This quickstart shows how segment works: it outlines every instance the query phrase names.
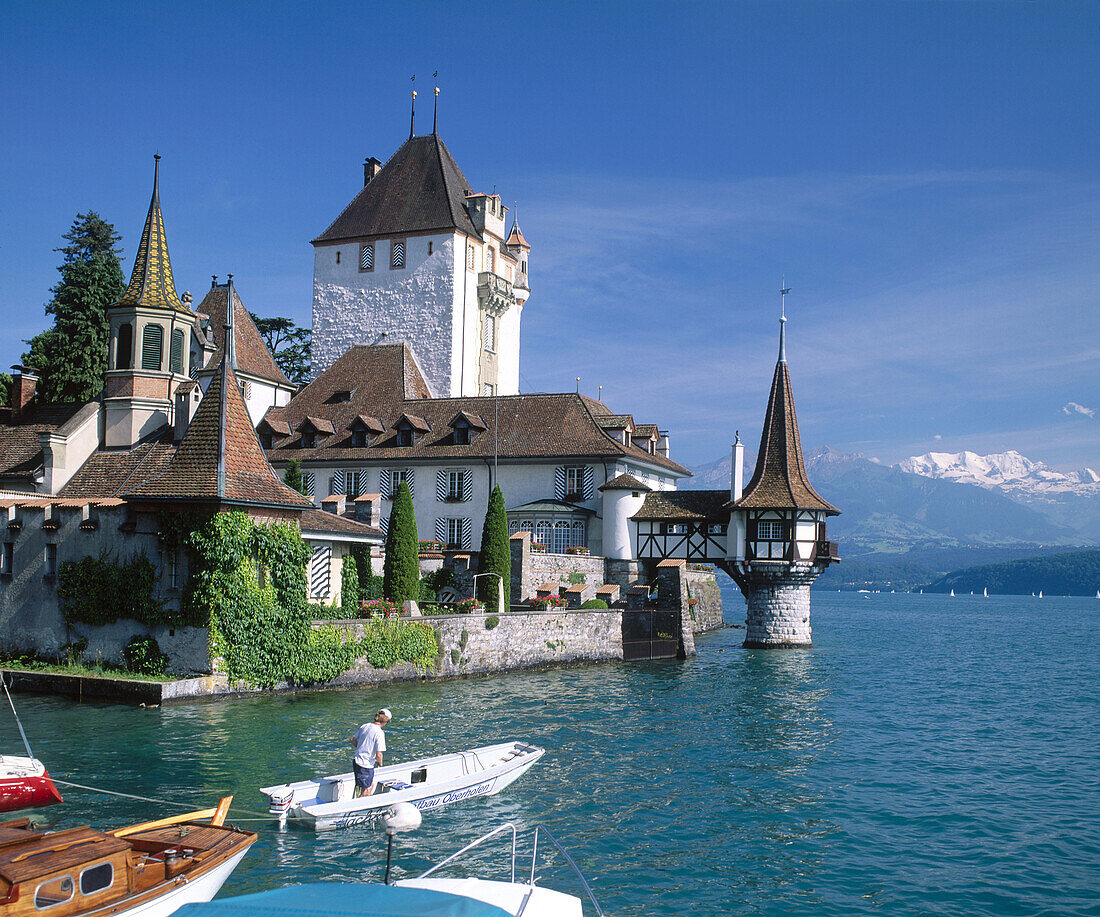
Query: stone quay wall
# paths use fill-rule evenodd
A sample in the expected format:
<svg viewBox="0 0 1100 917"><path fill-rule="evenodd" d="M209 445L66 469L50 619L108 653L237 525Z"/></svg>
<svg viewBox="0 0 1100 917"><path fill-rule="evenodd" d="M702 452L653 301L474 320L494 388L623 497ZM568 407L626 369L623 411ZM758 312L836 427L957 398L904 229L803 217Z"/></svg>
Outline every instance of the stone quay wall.
<svg viewBox="0 0 1100 917"><path fill-rule="evenodd" d="M748 589L745 648L812 647L810 619L810 586L820 573L822 568L807 564L775 564L774 571L767 565L756 563L746 577Z"/></svg>

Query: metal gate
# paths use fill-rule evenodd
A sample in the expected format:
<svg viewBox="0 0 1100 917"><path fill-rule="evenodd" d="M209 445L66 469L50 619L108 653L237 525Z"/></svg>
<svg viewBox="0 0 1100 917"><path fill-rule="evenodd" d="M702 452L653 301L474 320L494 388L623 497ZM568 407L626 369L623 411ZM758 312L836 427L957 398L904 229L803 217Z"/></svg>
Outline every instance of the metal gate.
<svg viewBox="0 0 1100 917"><path fill-rule="evenodd" d="M675 610L641 609L639 610L623 610L622 615L622 629L623 657L625 661L652 659L677 658L679 646L678 632L679 624L679 614Z"/></svg>

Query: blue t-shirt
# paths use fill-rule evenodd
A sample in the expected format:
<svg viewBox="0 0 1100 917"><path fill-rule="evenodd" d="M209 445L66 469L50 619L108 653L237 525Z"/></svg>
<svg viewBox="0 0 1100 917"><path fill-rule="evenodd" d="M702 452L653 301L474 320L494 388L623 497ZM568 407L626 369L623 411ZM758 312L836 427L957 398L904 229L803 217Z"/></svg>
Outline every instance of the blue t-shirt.
<svg viewBox="0 0 1100 917"><path fill-rule="evenodd" d="M355 763L363 767L372 768L376 767L376 753L386 751L386 746L384 732L379 724L372 722L361 725L355 736L356 744L356 752L354 758Z"/></svg>

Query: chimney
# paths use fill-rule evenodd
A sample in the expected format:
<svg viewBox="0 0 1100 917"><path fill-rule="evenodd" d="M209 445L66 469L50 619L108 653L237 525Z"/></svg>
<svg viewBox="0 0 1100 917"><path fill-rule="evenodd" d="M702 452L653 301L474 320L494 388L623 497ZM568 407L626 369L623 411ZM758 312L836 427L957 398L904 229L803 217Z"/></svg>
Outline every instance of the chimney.
<svg viewBox="0 0 1100 917"><path fill-rule="evenodd" d="M369 157L364 162L364 186L370 183L382 168L382 163L377 159L373 157Z"/></svg>
<svg viewBox="0 0 1100 917"><path fill-rule="evenodd" d="M175 410L173 440L178 443L182 440L196 411L202 396L202 392L198 384L192 380L180 384L177 388L175 394Z"/></svg>
<svg viewBox="0 0 1100 917"><path fill-rule="evenodd" d="M322 499L321 504L324 511L340 516L343 516L346 510L346 499L345 495L335 494L326 497Z"/></svg>
<svg viewBox="0 0 1100 917"><path fill-rule="evenodd" d="M659 431L658 439L655 446L655 453L669 459L670 448L669 435L667 431Z"/></svg>
<svg viewBox="0 0 1100 917"><path fill-rule="evenodd" d="M15 365L11 367L13 371L13 379L11 397L12 421L22 420L30 411L36 398L36 387L39 378L34 368L20 365Z"/></svg>
<svg viewBox="0 0 1100 917"><path fill-rule="evenodd" d="M353 499L356 521L376 527L380 527L380 504L381 498L379 494L363 494Z"/></svg>
<svg viewBox="0 0 1100 917"><path fill-rule="evenodd" d="M732 447L731 466L731 483L730 494L731 502L735 502L741 498L743 492L744 448L737 431L735 435L735 442Z"/></svg>

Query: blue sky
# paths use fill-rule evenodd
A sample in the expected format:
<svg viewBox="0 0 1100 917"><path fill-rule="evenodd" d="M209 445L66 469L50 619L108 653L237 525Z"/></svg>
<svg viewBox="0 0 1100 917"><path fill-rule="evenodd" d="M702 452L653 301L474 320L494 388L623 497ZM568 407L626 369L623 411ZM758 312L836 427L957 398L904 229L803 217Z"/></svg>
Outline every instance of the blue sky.
<svg viewBox="0 0 1100 917"><path fill-rule="evenodd" d="M127 277L148 203L154 151L163 154L161 196L177 286L200 297L212 274L231 273L252 311L310 322L313 238L361 187L363 157L388 158L408 134L409 75L418 74L418 132L430 130L432 71L439 70L441 134L475 188L515 200L530 244L532 297L524 312L521 372L525 391L601 390L610 407L671 430L674 457L691 466L725 455L736 428L750 444L757 440L775 358L779 281L788 278L788 354L805 447L830 446L891 462L929 451L1017 451L1059 467L1100 466L1100 125L1100 4L1092 2L784 2L746 3L7 3L0 43L0 317L0 367L19 361L22 340L42 329L62 235L78 211L96 209L122 233Z"/></svg>

